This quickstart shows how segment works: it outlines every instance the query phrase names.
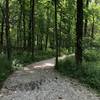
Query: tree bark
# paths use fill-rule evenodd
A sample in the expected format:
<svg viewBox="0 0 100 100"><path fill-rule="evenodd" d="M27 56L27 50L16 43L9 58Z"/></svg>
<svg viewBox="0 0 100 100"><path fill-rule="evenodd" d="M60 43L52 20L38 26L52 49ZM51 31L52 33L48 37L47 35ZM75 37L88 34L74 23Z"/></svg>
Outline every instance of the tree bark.
<svg viewBox="0 0 100 100"><path fill-rule="evenodd" d="M3 39L4 33L4 25L5 17L4 10L5 9L1 8L2 12L2 19L1 28L0 41L0 52L2 52L3 46L3 41L4 37Z"/></svg>
<svg viewBox="0 0 100 100"><path fill-rule="evenodd" d="M93 20L91 33L91 38L94 39L94 27L95 23L94 16L93 14Z"/></svg>
<svg viewBox="0 0 100 100"><path fill-rule="evenodd" d="M55 69L58 69L58 39L57 26L57 0L55 0L54 5L55 3L55 30L56 42L56 64Z"/></svg>
<svg viewBox="0 0 100 100"><path fill-rule="evenodd" d="M75 53L76 63L77 65L82 64L82 43L83 29L83 0L77 0L77 17L76 30L76 49Z"/></svg>
<svg viewBox="0 0 100 100"><path fill-rule="evenodd" d="M5 17L6 29L5 28L6 34L6 43L7 55L9 61L11 58L11 50L10 37L10 33L9 28L10 30L9 19L9 0L6 0L6 10L5 8L6 12Z"/></svg>
<svg viewBox="0 0 100 100"><path fill-rule="evenodd" d="M30 10L29 14L30 12L29 17L29 23L28 27L29 27L28 40L28 46L27 46L30 51L32 47L32 31L31 33L32 27L32 20L31 22L32 18L32 5L31 7L32 0L30 0Z"/></svg>
<svg viewBox="0 0 100 100"><path fill-rule="evenodd" d="M17 46L21 48L22 46L22 33L21 35L22 31L22 17L23 13L22 8L22 2L23 1L19 0L20 10L18 22L18 24L17 29L18 27L17 32Z"/></svg>
<svg viewBox="0 0 100 100"><path fill-rule="evenodd" d="M32 0L32 20L31 18L32 24L32 32L31 30L32 34L32 57L34 61L34 53L35 41L34 31L35 25L35 20L34 16L35 10L34 11L35 6L35 2L36 1Z"/></svg>
<svg viewBox="0 0 100 100"><path fill-rule="evenodd" d="M60 30L59 34L60 32L59 37L59 57L60 55L60 51L62 42L61 38L62 26L62 9L61 7L60 16L60 25L59 26Z"/></svg>
<svg viewBox="0 0 100 100"><path fill-rule="evenodd" d="M23 39L24 37L23 42L23 48L26 49L26 28L25 30L26 27L25 16L26 18L25 13L25 0L23 0L22 10L23 12Z"/></svg>
<svg viewBox="0 0 100 100"><path fill-rule="evenodd" d="M49 8L47 6L47 28L46 35L46 39L45 50L46 52L48 45L48 38L49 34L48 36L49 32L49 27L50 21L49 14L50 16L49 12Z"/></svg>
<svg viewBox="0 0 100 100"><path fill-rule="evenodd" d="M84 29L84 36L88 35L87 34L87 27L88 21L87 16L85 16L85 20ZM87 0L86 3L86 9L88 9L89 1L90 0Z"/></svg>

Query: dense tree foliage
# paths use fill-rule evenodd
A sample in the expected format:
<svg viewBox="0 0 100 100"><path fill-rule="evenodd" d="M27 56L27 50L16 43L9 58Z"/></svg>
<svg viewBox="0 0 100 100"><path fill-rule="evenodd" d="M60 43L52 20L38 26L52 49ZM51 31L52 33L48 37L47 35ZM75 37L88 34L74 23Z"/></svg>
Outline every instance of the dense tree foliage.
<svg viewBox="0 0 100 100"><path fill-rule="evenodd" d="M98 0L46 0L1 0L0 3L0 50L1 54L2 52L7 55L8 59L10 59L13 57L13 53L17 53L16 54L25 52L29 53L29 56L31 53L31 59L34 60L37 53L41 51L45 51L45 52L49 49L53 51L54 52L54 56L56 56L56 69L58 65L58 58L62 53L62 51L67 52L66 54L68 54L75 53L76 63L78 64L82 63L83 56L82 58L82 56L85 50L92 47L100 47L99 43L100 35L99 37L100 27L100 1Z"/></svg>

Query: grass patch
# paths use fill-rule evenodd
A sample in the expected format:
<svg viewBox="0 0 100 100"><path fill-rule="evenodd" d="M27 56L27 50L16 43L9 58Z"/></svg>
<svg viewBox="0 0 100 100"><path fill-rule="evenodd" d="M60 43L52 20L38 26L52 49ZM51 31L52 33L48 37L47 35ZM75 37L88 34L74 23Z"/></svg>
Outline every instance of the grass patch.
<svg viewBox="0 0 100 100"><path fill-rule="evenodd" d="M58 69L58 71L65 75L69 76L70 77L77 79L81 82L85 84L86 84L94 89L95 89L100 92L100 61L95 59L95 60L96 61L91 61L91 59L88 59L89 61L85 61L88 60L86 59L81 66L76 66L74 56L73 57L69 57L63 60L60 60L58 66L59 64ZM92 60L94 59L94 56L93 58Z"/></svg>

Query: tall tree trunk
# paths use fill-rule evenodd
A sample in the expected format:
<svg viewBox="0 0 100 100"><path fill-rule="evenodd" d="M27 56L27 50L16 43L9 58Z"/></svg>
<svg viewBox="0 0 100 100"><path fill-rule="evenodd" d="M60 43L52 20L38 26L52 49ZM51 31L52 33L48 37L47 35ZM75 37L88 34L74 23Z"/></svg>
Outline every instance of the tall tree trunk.
<svg viewBox="0 0 100 100"><path fill-rule="evenodd" d="M46 52L48 45L48 31L46 34L46 39L45 50Z"/></svg>
<svg viewBox="0 0 100 100"><path fill-rule="evenodd" d="M43 34L41 34L40 39L40 50L43 50Z"/></svg>
<svg viewBox="0 0 100 100"><path fill-rule="evenodd" d="M24 37L23 42L23 48L26 49L26 29L24 28L26 28L25 15L25 0L23 0L22 11L23 9L23 39Z"/></svg>
<svg viewBox="0 0 100 100"><path fill-rule="evenodd" d="M55 3L55 30L56 42L56 64L55 69L58 69L58 39L57 26L57 0L55 0L54 5Z"/></svg>
<svg viewBox="0 0 100 100"><path fill-rule="evenodd" d="M65 45L68 50L68 52L70 53L71 50L70 49L71 48L71 40L72 40L72 37L71 37L71 18L69 17L69 21L67 22L68 23L68 29L67 29L67 41L66 41L67 43ZM66 45L67 44L67 45Z"/></svg>
<svg viewBox="0 0 100 100"><path fill-rule="evenodd" d="M0 52L2 52L3 46L3 42L4 30L4 23L5 19L4 10L5 9L1 8L2 12L2 19L1 28L0 41Z"/></svg>
<svg viewBox="0 0 100 100"><path fill-rule="evenodd" d="M37 48L39 51L39 34L37 32Z"/></svg>
<svg viewBox="0 0 100 100"><path fill-rule="evenodd" d="M47 28L46 35L46 39L45 50L47 50L48 44L48 38L49 34L48 36L49 32L49 25L50 23L49 14L50 16L49 12L49 8L47 6Z"/></svg>
<svg viewBox="0 0 100 100"><path fill-rule="evenodd" d="M29 26L27 27L29 27L28 40L28 49L31 50L32 46L32 31L31 33L32 27L32 20L31 22L32 18L32 8L31 3L32 5L32 0L30 0L30 8L29 21Z"/></svg>
<svg viewBox="0 0 100 100"><path fill-rule="evenodd" d="M82 43L83 29L83 0L77 0L77 17L76 30L76 49L75 53L76 63L78 65L82 63Z"/></svg>
<svg viewBox="0 0 100 100"><path fill-rule="evenodd" d="M5 17L6 29L5 28L6 34L6 46L7 52L7 56L10 61L11 57L11 50L10 37L10 33L9 28L10 30L9 19L9 0L6 0L6 10L5 8L6 12Z"/></svg>
<svg viewBox="0 0 100 100"><path fill-rule="evenodd" d="M35 25L35 20L34 15L35 11L34 10L35 6L35 2L36 1L32 0L32 21L31 19L32 23L32 32L31 30L32 34L32 57L34 61L34 53L35 41L34 31Z"/></svg>
<svg viewBox="0 0 100 100"><path fill-rule="evenodd" d="M3 41L4 29L4 18L2 18L2 23L1 28L0 41L0 48L2 52L3 46Z"/></svg>
<svg viewBox="0 0 100 100"><path fill-rule="evenodd" d="M22 46L22 14L23 16L22 7L22 0L19 0L20 10L18 22L17 31L17 46L21 48Z"/></svg>
<svg viewBox="0 0 100 100"><path fill-rule="evenodd" d="M91 33L91 38L94 39L94 27L95 23L94 16L93 14L93 20Z"/></svg>
<svg viewBox="0 0 100 100"><path fill-rule="evenodd" d="M61 7L60 16L60 23L59 27L60 31L59 34L60 32L59 37L59 57L60 55L61 44L62 42L61 38L62 26L62 9Z"/></svg>
<svg viewBox="0 0 100 100"><path fill-rule="evenodd" d="M87 27L88 21L87 16L85 16L85 20L84 29L84 36L88 35L87 34ZM88 9L89 1L90 0L87 0L86 3L86 9Z"/></svg>

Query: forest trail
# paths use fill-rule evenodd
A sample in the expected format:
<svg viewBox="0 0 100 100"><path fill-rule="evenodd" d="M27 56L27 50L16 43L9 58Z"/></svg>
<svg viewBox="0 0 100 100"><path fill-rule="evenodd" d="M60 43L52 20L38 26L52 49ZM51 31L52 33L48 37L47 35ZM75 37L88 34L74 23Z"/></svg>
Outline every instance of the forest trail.
<svg viewBox="0 0 100 100"><path fill-rule="evenodd" d="M96 94L92 92L88 89L83 86L76 81L72 79L62 76L57 72L54 70L55 58L53 58L51 59L42 61L34 63L34 64L29 65L18 71L17 71L10 76L5 82L3 88L1 89L0 96L0 100L100 100L100 98L96 97Z"/></svg>

